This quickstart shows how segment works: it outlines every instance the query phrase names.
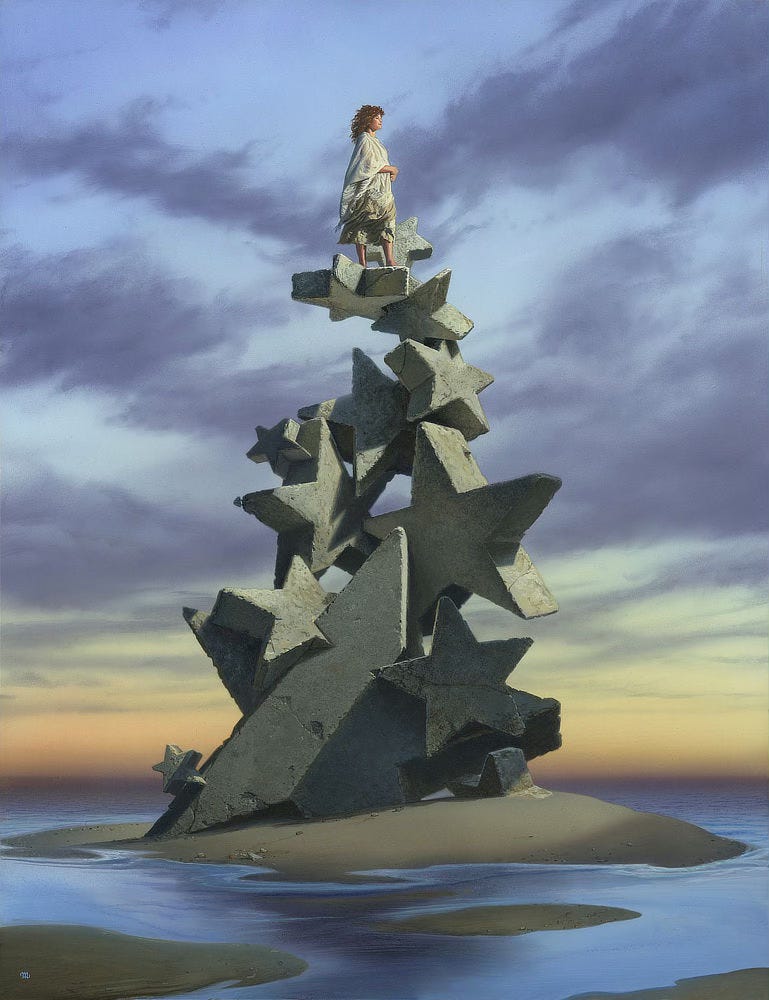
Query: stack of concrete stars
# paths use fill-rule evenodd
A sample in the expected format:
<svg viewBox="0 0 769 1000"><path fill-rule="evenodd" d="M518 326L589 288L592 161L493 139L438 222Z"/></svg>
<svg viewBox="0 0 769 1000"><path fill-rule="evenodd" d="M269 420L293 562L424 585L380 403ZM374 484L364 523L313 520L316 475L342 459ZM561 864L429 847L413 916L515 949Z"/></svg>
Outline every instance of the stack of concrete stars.
<svg viewBox="0 0 769 1000"><path fill-rule="evenodd" d="M278 534L274 589L221 589L210 614L184 608L184 616L243 715L229 738L200 766L201 754L168 745L164 761L156 766L174 799L149 836L185 834L236 820L271 815L322 817L414 802L444 787L464 797L506 794L532 785L526 761L560 746L558 702L511 688L506 681L533 641L528 638L478 642L458 610L474 593L525 619L554 613L557 605L520 541L560 486L560 479L540 473L489 485L472 456L467 443L490 429L477 395L493 381L490 374L464 362L458 344L473 328L472 322L447 301L450 269L421 284L411 273L411 264L433 252L410 219L396 227L396 267L362 268L339 253L330 269L293 275L293 299L327 308L333 321L357 315L372 320L372 329L396 335L400 342L384 359L397 378L388 377L362 350L353 351L352 393L301 409L272 428L260 426L249 459L269 463L283 485L243 496L234 502ZM412 476L411 505L403 509L371 517L370 510L395 474ZM341 593L326 593L318 579L333 565L353 575ZM424 636L431 635L430 653L425 654Z"/></svg>

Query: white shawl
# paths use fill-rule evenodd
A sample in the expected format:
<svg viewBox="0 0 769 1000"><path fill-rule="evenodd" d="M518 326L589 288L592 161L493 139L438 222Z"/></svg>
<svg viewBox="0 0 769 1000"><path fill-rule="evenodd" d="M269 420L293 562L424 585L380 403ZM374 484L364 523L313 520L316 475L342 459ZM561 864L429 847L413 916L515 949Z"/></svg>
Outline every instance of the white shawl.
<svg viewBox="0 0 769 1000"><path fill-rule="evenodd" d="M342 227L352 215L361 195L369 191L373 194L389 194L391 179L389 173L379 174L380 168L389 164L387 150L375 136L363 131L357 139L346 171L340 203L340 221L337 228Z"/></svg>

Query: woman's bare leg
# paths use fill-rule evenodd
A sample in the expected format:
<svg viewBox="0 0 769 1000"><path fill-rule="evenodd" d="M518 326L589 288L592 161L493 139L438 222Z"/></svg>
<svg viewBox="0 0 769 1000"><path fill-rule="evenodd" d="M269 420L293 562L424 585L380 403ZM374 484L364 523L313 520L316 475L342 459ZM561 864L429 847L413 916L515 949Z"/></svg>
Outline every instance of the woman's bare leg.
<svg viewBox="0 0 769 1000"><path fill-rule="evenodd" d="M385 259L385 266L396 267L397 265L393 255L393 242L382 239L381 244Z"/></svg>
<svg viewBox="0 0 769 1000"><path fill-rule="evenodd" d="M366 251L366 244L361 244L355 243L357 253L358 261L361 266L365 268L367 266Z"/></svg>

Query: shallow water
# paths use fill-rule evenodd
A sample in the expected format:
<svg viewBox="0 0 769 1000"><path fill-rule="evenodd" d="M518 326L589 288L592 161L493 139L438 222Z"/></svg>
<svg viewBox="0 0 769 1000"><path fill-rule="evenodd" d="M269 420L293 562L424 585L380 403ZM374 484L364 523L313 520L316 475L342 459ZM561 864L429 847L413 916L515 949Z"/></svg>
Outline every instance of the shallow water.
<svg viewBox="0 0 769 1000"><path fill-rule="evenodd" d="M0 859L6 923L52 922L91 925L136 935L194 941L250 941L286 950L307 960L311 968L296 979L240 989L209 988L176 996L187 998L355 1000L559 1000L587 990L626 991L669 984L677 979L769 964L767 803L765 787L703 784L601 784L568 788L646 811L666 813L754 846L744 856L692 869L660 869L649 866L463 865L379 872L364 884L302 883L248 878L254 867L183 864L139 857L134 852L108 852L96 859ZM453 907L533 902L588 903L640 911L641 918L589 928L527 934L517 937L448 937L378 932L376 917L395 918ZM4 835L83 823L149 821L158 815L164 800L141 790L119 801L117 791L72 793L9 794Z"/></svg>

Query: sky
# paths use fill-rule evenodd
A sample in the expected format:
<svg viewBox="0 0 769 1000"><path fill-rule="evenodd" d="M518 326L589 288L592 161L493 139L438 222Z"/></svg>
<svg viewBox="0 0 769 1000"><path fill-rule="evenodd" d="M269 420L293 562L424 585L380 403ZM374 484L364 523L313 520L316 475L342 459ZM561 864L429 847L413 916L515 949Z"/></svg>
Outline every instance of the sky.
<svg viewBox="0 0 769 1000"><path fill-rule="evenodd" d="M360 347L379 363L397 341L359 318L331 324L325 311L290 300L291 273L330 267L352 115L365 102L385 107L381 138L400 173L394 188L399 220L415 215L434 256L413 266L420 280L451 267L450 301L476 323L462 345L463 358L496 378L480 397L492 427L470 447L490 483L541 471L560 476L565 485L526 537L526 547L560 604L559 614L527 623L474 596L464 610L479 640L531 635L535 643L510 679L517 687L562 701L564 747L531 765L539 784L567 777L765 775L767 755L767 533L766 174L768 6L761 0L512 0L289 3L243 0L7 0L0 9L3 61L2 355L3 462L2 759L6 776L149 777L167 742L211 753L240 715L181 616L182 605L209 610L220 587L272 587L275 534L231 504L236 495L281 485L268 467L247 461L256 424L270 426L306 405L350 392L352 348ZM397 476L374 512L406 504L409 482ZM332 569L322 585L337 591L348 577Z"/></svg>

